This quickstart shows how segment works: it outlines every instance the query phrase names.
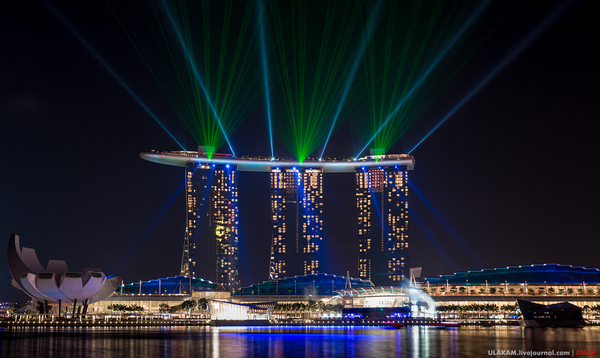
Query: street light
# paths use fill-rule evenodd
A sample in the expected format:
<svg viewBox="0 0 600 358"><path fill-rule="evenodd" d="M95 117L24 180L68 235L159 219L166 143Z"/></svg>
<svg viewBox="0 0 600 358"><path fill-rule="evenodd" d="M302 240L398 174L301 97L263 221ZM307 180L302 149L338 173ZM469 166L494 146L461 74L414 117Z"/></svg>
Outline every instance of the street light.
<svg viewBox="0 0 600 358"><path fill-rule="evenodd" d="M489 291L488 282L489 281L485 280L486 288L486 294L489 295Z"/></svg>

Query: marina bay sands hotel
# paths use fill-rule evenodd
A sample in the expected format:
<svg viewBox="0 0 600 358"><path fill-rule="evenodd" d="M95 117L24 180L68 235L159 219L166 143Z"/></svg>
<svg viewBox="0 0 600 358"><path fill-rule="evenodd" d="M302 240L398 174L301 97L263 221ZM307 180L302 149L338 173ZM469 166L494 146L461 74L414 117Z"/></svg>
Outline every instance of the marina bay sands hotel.
<svg viewBox="0 0 600 358"><path fill-rule="evenodd" d="M200 146L198 151L147 152L140 154L141 158L152 162L185 168L186 182L186 226L182 259L181 274L210 280L230 290L239 288L238 263L239 259L238 204L239 171L269 172L272 228L270 279L318 273L322 267L323 252L323 194L322 177L324 173L356 173L357 237L359 247L358 270L360 279L369 279L376 285L394 285L408 278L408 194L407 171L414 169L415 162L412 156L404 154L373 155L353 161L305 161L301 163L291 161L244 159L217 153L208 159Z"/></svg>

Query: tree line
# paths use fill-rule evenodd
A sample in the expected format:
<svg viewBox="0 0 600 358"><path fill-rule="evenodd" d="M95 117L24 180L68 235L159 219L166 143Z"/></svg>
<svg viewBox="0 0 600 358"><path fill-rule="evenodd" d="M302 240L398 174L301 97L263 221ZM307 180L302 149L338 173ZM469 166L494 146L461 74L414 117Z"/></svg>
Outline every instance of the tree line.
<svg viewBox="0 0 600 358"><path fill-rule="evenodd" d="M193 299L189 299L182 302L180 304L171 306L165 303L159 304L159 312L164 313L179 313L183 311L190 313L196 309L204 312L208 310L208 300L205 298L201 298L197 300L197 301Z"/></svg>
<svg viewBox="0 0 600 358"><path fill-rule="evenodd" d="M517 304L511 305L507 305L499 306L495 304L474 304L463 305L459 305L453 304L436 306L436 310L439 312L458 312L462 313L473 312L497 312L501 311L508 312L515 312L519 306Z"/></svg>
<svg viewBox="0 0 600 358"><path fill-rule="evenodd" d="M138 305L130 305L116 304L112 304L106 307L108 308L108 309L113 311L122 312L143 312L144 308Z"/></svg>
<svg viewBox="0 0 600 358"><path fill-rule="evenodd" d="M274 309L274 313L293 312L305 312L322 311L326 313L341 313L343 308L343 304L328 304L320 301L316 302L311 300L306 303L299 302L293 303L278 303Z"/></svg>

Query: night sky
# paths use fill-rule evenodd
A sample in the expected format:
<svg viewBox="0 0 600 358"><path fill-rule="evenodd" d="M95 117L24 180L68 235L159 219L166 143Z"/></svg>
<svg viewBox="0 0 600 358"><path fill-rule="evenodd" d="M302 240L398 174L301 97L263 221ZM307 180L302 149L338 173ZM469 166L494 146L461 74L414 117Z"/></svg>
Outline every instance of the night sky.
<svg viewBox="0 0 600 358"><path fill-rule="evenodd" d="M539 263L556 263L590 267L600 267L600 208L599 129L600 99L598 66L600 58L596 1L574 2L518 55L413 152L417 165L408 178L436 212L437 217L411 188L410 205L414 213L410 221L410 267L423 267L424 277L461 271ZM184 169L145 162L138 153L153 150L179 150L178 146L41 1L12 2L0 15L2 52L0 56L0 142L2 157L0 188L0 243L7 244L11 232L20 235L22 246L35 248L43 266L50 259L65 259L72 271L98 266L107 274L122 274L126 283L179 274L185 221L183 186ZM77 5L59 1L55 6L186 147L193 150L196 144L175 116L148 73L144 71L104 3ZM481 60L468 71L389 152L408 151L509 54L560 2L530 1L524 7L516 1L499 29L506 32ZM268 173L240 173L239 197L241 253L240 272L243 286L267 279L271 233L270 221ZM356 276L358 252L353 174L324 175L324 247L330 258L324 265L323 272ZM268 131L261 110L250 115L232 137L238 155L270 155ZM364 145L348 124L335 133L328 147L329 156L351 156ZM0 300L24 300L26 296L10 286L11 279L5 256L0 254ZM281 142L275 139L275 152L280 156L290 155Z"/></svg>

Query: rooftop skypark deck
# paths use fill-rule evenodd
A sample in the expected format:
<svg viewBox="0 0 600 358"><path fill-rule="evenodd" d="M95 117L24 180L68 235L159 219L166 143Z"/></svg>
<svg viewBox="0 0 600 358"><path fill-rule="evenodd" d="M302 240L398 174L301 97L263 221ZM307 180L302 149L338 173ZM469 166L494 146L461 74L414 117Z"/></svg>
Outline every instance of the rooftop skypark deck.
<svg viewBox="0 0 600 358"><path fill-rule="evenodd" d="M191 164L204 165L210 164L229 165L237 166L239 171L262 172L268 172L277 167L305 169L320 169L324 172L352 173L361 168L380 167L396 167L402 170L414 170L415 162L413 156L405 154L390 154L373 156L369 156L355 160L351 159L331 160L306 160L301 163L288 158L283 159L277 158L245 157L237 157L226 154L215 154L209 159L205 154L192 151L166 151L164 152L152 151L148 152L140 153L140 157L145 160L161 164L182 167L186 167Z"/></svg>

